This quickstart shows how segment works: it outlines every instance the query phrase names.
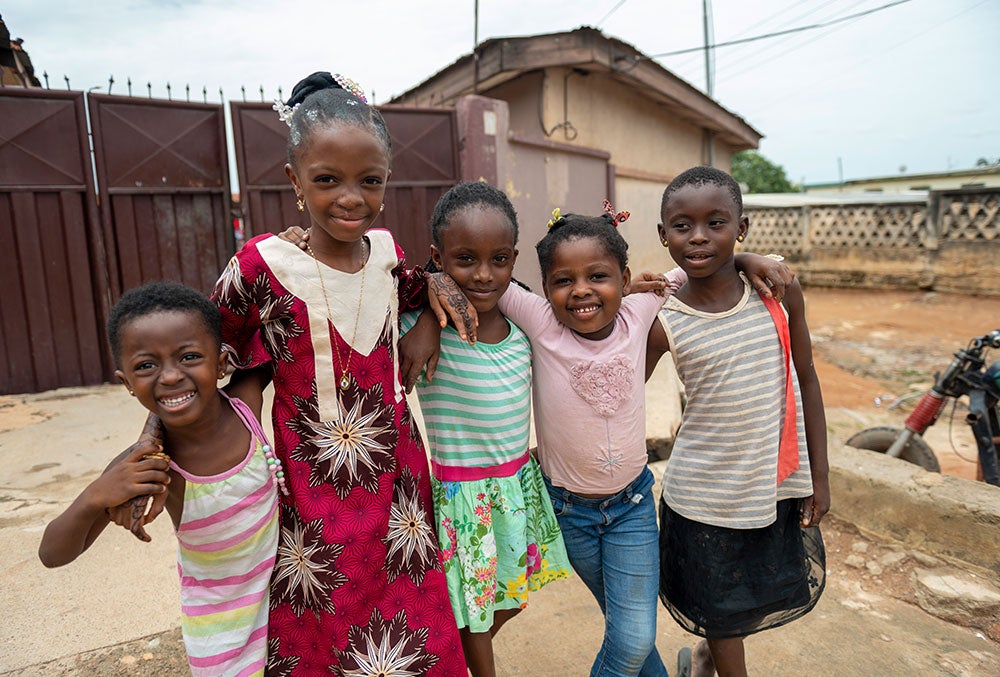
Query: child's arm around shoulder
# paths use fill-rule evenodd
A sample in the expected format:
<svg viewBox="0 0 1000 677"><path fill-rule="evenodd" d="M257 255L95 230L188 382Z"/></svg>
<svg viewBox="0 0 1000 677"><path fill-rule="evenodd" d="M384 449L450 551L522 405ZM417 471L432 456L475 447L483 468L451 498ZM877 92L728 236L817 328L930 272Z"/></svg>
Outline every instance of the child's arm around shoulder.
<svg viewBox="0 0 1000 677"><path fill-rule="evenodd" d="M72 562L89 547L109 523L110 519L106 510L123 504L138 496L165 494L169 483L168 462L160 458L143 459L145 455L159 451L158 445L149 441L133 445L122 460L111 465L106 472L88 486L66 510L46 527L38 550L39 558L46 567L58 567Z"/></svg>
<svg viewBox="0 0 1000 677"><path fill-rule="evenodd" d="M812 357L811 340L805 316L805 304L802 289L797 280L792 280L786 289L784 303L788 313L788 318L792 357L797 375L802 399L805 430L814 494L803 502L802 521L803 526L817 526L830 508L829 466L827 454L827 435L825 413L820 385Z"/></svg>
<svg viewBox="0 0 1000 677"><path fill-rule="evenodd" d="M245 403L259 420L261 419L263 404L263 392L271 381L271 370L266 367L259 367L251 369L238 370L233 373L228 384L223 388L228 395L239 399Z"/></svg>

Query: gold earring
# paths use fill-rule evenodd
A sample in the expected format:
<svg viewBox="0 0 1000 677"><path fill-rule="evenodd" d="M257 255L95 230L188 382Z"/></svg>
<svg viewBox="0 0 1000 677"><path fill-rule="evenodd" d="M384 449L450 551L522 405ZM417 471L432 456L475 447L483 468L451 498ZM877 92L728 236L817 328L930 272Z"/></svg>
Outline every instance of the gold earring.
<svg viewBox="0 0 1000 677"><path fill-rule="evenodd" d="M669 248L669 246L668 241L664 239L664 240L661 241L663 247Z"/></svg>
<svg viewBox="0 0 1000 677"><path fill-rule="evenodd" d="M135 396L135 394L134 390L130 388L128 392L129 392L130 396Z"/></svg>
<svg viewBox="0 0 1000 677"><path fill-rule="evenodd" d="M745 238L745 236L744 234L740 234L736 238L738 242L743 242Z"/></svg>
<svg viewBox="0 0 1000 677"><path fill-rule="evenodd" d="M296 204L298 211L303 212L305 208L304 198L301 196L297 196L297 200Z"/></svg>

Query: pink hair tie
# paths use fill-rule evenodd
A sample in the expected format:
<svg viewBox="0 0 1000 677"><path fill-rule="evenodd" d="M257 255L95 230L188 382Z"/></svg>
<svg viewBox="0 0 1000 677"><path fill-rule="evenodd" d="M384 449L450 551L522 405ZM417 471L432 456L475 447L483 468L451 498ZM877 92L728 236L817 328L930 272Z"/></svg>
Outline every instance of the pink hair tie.
<svg viewBox="0 0 1000 677"><path fill-rule="evenodd" d="M621 211L616 213L610 202L606 198L603 202L604 211L611 216L612 224L617 228L619 224L627 220L630 216L630 212L626 211Z"/></svg>

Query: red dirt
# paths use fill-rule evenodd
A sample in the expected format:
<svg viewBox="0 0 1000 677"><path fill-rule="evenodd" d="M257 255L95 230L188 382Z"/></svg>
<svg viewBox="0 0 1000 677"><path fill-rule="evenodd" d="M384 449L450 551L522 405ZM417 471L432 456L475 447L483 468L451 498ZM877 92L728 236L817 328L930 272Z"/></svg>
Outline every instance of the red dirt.
<svg viewBox="0 0 1000 677"><path fill-rule="evenodd" d="M853 432L875 424L900 425L916 399L890 411L888 406L896 397L924 390L933 383L935 373L948 365L954 351L966 345L970 339L1000 327L1000 297L969 296L918 291L889 291L819 288L806 289L807 316L813 341L814 357L829 417L835 419L837 409L848 410L858 422L854 430L847 424L842 431L845 439ZM975 447L959 406L950 426L950 403L937 423L924 435L941 462L943 472L971 479L975 479ZM995 353L988 361L1000 359Z"/></svg>

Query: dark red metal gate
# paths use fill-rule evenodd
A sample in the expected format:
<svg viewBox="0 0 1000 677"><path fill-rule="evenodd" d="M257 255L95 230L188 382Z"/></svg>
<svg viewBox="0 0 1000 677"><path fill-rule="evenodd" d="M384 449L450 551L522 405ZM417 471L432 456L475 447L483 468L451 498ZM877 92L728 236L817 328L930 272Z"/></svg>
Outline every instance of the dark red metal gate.
<svg viewBox="0 0 1000 677"><path fill-rule="evenodd" d="M444 109L425 109L390 105L380 107L390 133L393 147L392 176L386 192L384 213L378 224L390 229L407 254L410 265L427 261L430 242L428 221L436 201L449 188L459 182L461 177L457 141L456 111ZM267 232L278 232L289 225L308 226L302 215L295 208L294 193L284 172L288 128L277 116L269 104L231 102L240 192L244 215L244 228L247 238Z"/></svg>
<svg viewBox="0 0 1000 677"><path fill-rule="evenodd" d="M178 281L207 292L211 290L222 268L234 251L223 106L219 105L95 95L89 97L103 233L112 267L110 278L113 299L123 291L151 280L166 279Z"/></svg>
<svg viewBox="0 0 1000 677"><path fill-rule="evenodd" d="M103 246L98 221L88 144L83 93L27 89L2 88L0 94L0 242L7 251L0 268L0 393L37 391L70 385L102 383L111 368L104 347L103 321L108 305Z"/></svg>

